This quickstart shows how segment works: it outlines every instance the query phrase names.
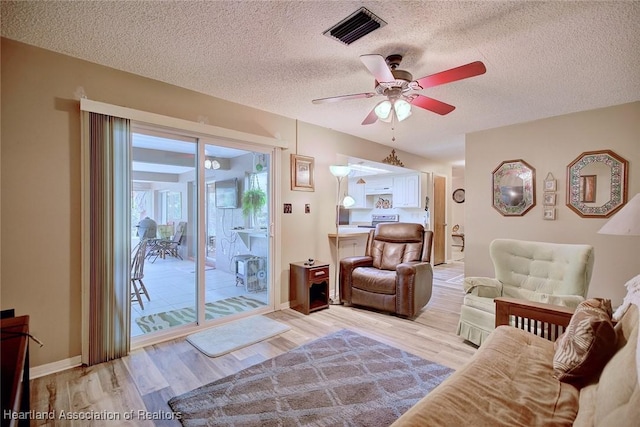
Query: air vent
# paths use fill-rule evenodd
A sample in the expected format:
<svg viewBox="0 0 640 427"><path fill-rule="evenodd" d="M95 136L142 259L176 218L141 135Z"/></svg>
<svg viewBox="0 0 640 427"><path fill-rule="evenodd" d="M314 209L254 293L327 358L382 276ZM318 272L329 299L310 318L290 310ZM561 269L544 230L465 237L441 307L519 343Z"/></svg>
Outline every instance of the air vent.
<svg viewBox="0 0 640 427"><path fill-rule="evenodd" d="M325 31L324 35L348 45L379 28L387 23L364 7L363 7L358 10L337 24Z"/></svg>

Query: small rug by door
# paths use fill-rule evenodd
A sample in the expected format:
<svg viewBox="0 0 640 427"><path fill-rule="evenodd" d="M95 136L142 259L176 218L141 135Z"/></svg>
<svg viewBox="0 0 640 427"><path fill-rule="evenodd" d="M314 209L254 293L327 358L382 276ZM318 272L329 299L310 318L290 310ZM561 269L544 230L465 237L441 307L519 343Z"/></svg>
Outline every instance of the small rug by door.
<svg viewBox="0 0 640 427"><path fill-rule="evenodd" d="M183 426L223 426L236 425L260 427L265 425L380 426L388 426L451 374L453 370L348 330L341 330L271 359L171 399L167 402L175 412L179 412Z"/></svg>
<svg viewBox="0 0 640 427"><path fill-rule="evenodd" d="M217 357L235 350L267 339L291 329L288 325L276 321L264 316L253 316L242 319L208 329L188 336L186 340L203 353L210 357Z"/></svg>
<svg viewBox="0 0 640 427"><path fill-rule="evenodd" d="M186 308L142 316L134 319L143 332L147 333L166 329L183 324L192 323L196 321L196 313L194 307L186 307ZM250 297L242 296L228 298L218 301L205 304L205 319L214 319L251 310L256 308L265 306L266 304L259 300Z"/></svg>

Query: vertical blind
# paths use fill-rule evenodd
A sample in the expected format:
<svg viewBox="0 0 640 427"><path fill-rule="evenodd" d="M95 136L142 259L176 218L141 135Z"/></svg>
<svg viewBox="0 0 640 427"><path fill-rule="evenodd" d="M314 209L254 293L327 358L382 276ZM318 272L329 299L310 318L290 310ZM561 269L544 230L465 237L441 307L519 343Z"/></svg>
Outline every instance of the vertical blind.
<svg viewBox="0 0 640 427"><path fill-rule="evenodd" d="M90 172L89 195L89 324L87 365L92 365L124 356L130 351L130 287L129 278L131 237L130 236L130 147L131 133L129 120L96 113L84 112L84 118L87 128Z"/></svg>

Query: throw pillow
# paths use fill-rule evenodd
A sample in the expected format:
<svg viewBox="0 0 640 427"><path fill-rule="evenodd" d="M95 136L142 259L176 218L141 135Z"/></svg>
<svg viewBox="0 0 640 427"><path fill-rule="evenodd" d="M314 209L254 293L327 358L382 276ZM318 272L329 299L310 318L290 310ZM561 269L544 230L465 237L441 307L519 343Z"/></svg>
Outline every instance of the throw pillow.
<svg viewBox="0 0 640 427"><path fill-rule="evenodd" d="M565 332L558 338L555 344L555 353L553 361L554 377L559 380L580 387L597 378L606 363L613 355L616 349L616 335L611 318L612 312L611 301L607 299L593 298L581 302L576 309Z"/></svg>

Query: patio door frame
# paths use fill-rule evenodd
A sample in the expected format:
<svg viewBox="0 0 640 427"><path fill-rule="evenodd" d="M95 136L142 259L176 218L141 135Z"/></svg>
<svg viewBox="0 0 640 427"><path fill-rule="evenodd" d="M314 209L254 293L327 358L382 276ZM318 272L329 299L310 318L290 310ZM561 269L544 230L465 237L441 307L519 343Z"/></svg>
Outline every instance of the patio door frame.
<svg viewBox="0 0 640 427"><path fill-rule="evenodd" d="M128 119L134 122L180 132L197 138L197 160L196 179L198 183L198 197L201 202L197 204L198 214L198 230L204 230L205 218L205 194L203 158L205 145L213 140L216 144L253 152L270 154L269 207L270 222L268 227L269 247L269 283L271 284L268 309L272 311L277 310L281 299L281 285L277 267L281 265L281 219L276 209L281 200L280 184L282 181L281 150L287 148L287 143L282 140L209 125L95 101L83 98L80 103L80 110ZM90 276L89 214L90 194L87 188L83 186L82 197L82 260L81 264L82 288L82 358L86 359L89 348L89 332L88 324L90 304L88 291ZM203 249L206 243L204 233L198 232L198 261L197 278L198 288L197 305L198 321L196 325L190 325L175 331L170 330L166 333L158 333L146 338L137 339L131 344L132 349L141 347L193 332L211 325L205 325L204 301L205 293L203 272L206 253ZM86 156L83 156L83 182L89 182L89 172Z"/></svg>

